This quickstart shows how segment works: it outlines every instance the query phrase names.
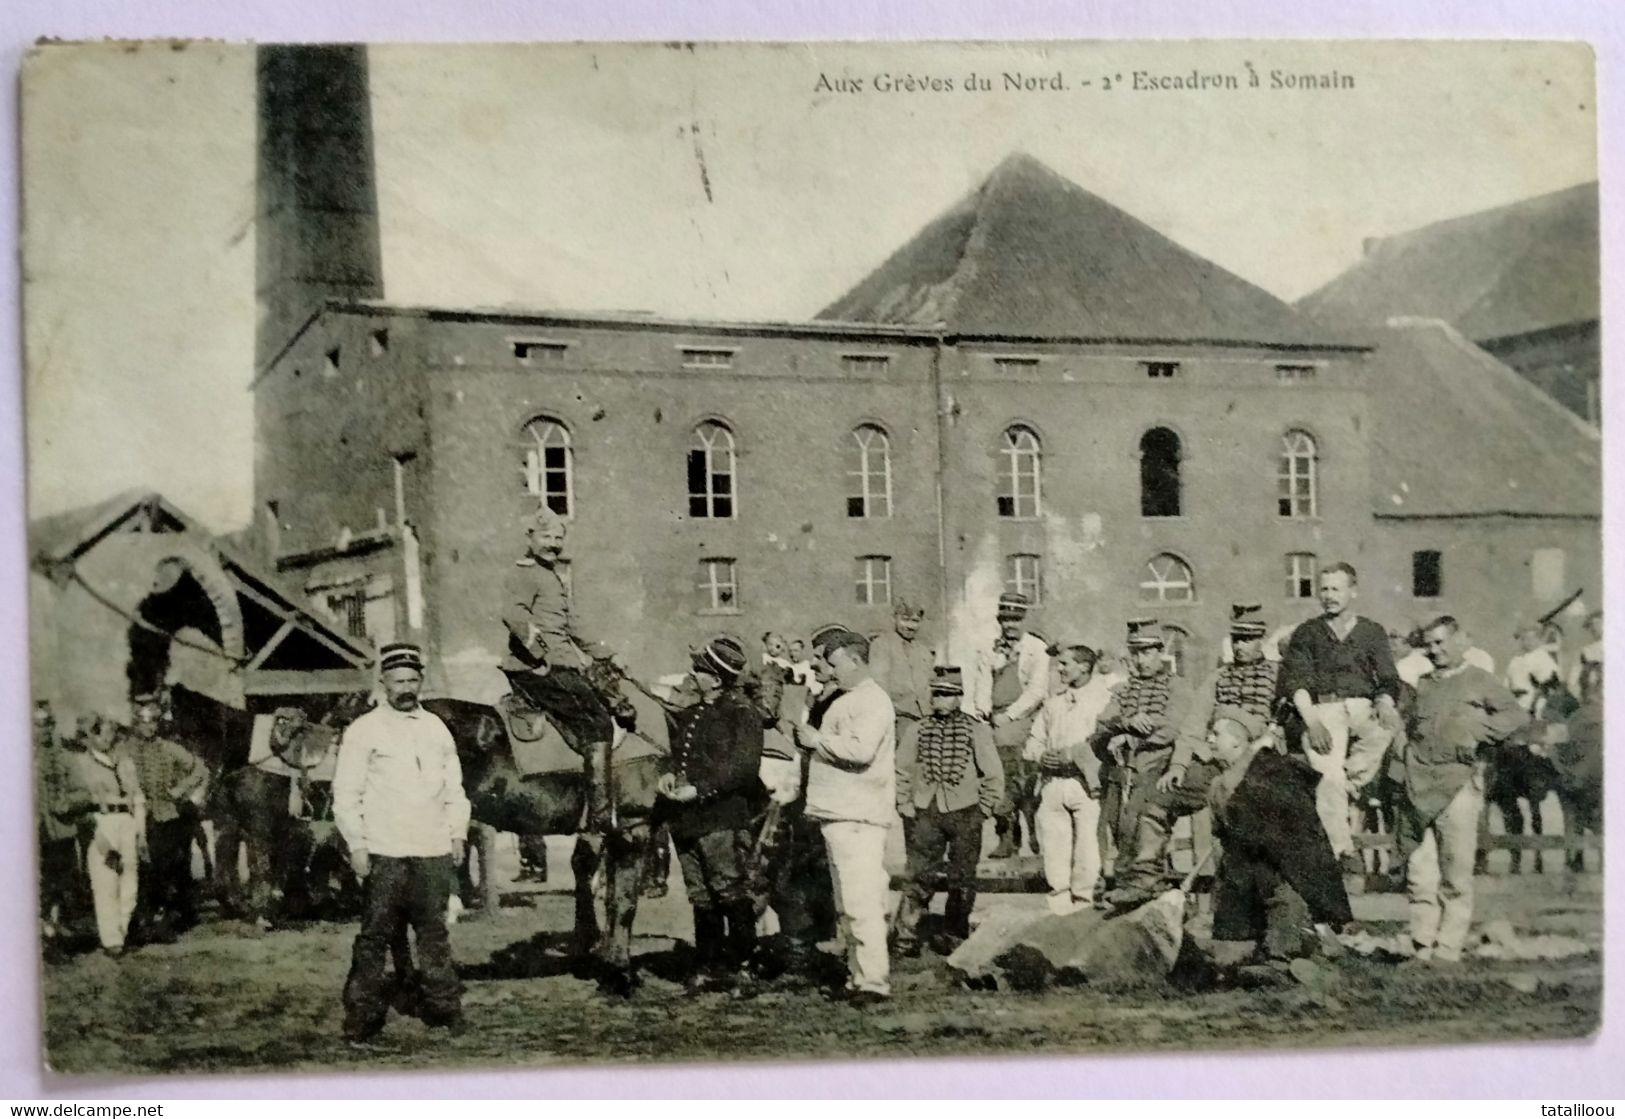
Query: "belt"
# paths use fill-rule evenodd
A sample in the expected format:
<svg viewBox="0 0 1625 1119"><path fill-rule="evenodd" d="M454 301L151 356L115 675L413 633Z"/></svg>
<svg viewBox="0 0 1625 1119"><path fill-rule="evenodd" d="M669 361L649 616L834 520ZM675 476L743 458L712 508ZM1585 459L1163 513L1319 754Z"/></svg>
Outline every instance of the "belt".
<svg viewBox="0 0 1625 1119"><path fill-rule="evenodd" d="M130 806L126 804L97 804L96 809L97 813L110 814L129 814L133 811Z"/></svg>

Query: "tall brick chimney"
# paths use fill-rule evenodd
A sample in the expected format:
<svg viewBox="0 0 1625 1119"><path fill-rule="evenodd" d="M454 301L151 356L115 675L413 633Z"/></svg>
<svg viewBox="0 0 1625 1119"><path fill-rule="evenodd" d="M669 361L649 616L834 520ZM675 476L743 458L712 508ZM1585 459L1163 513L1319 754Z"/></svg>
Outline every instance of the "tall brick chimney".
<svg viewBox="0 0 1625 1119"><path fill-rule="evenodd" d="M266 45L257 49L258 158L256 228L257 302L256 369L263 369L322 300L332 297L377 298L384 295L366 52L362 45Z"/></svg>

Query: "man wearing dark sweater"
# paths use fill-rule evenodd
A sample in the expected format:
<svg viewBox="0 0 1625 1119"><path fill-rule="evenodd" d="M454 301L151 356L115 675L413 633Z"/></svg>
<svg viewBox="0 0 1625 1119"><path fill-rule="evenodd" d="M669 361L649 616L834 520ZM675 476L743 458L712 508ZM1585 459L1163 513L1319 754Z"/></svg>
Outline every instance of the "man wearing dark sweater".
<svg viewBox="0 0 1625 1119"><path fill-rule="evenodd" d="M687 984L692 991L711 989L738 981L755 948L755 911L749 891L748 864L753 843L751 822L767 796L758 776L763 738L761 713L737 685L748 663L736 643L720 637L694 653L692 671L700 696L698 703L670 714L673 771L661 778L657 818L669 827L694 915L696 970Z"/></svg>
<svg viewBox="0 0 1625 1119"><path fill-rule="evenodd" d="M1317 809L1336 855L1354 857L1350 798L1380 773L1383 759L1399 725L1397 706L1401 685L1385 628L1354 612L1358 577L1350 564L1334 563L1320 573L1319 596L1323 614L1296 627L1283 651L1277 689L1277 705L1295 710L1303 726L1302 742L1305 759L1322 776L1317 792Z"/></svg>
<svg viewBox="0 0 1625 1119"><path fill-rule="evenodd" d="M1454 618L1442 615L1423 627L1424 645L1435 671L1419 680L1403 749L1404 797L1396 822L1399 856L1405 860L1410 910L1410 934L1416 958L1425 962L1459 962L1472 915L1474 866L1487 765L1480 751L1505 739L1525 725L1529 717L1506 686L1485 670L1464 661L1467 643Z"/></svg>

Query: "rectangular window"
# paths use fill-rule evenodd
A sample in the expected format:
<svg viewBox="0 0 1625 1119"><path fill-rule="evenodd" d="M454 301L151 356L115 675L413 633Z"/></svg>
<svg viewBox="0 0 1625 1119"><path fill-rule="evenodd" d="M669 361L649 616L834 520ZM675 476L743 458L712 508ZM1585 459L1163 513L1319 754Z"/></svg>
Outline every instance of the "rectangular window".
<svg viewBox="0 0 1625 1119"><path fill-rule="evenodd" d="M681 350L683 366L687 368L730 368L733 362L735 351L730 349L698 348L685 347Z"/></svg>
<svg viewBox="0 0 1625 1119"><path fill-rule="evenodd" d="M385 329L379 329L371 332L369 338L369 352L372 357L380 357L389 351L389 331Z"/></svg>
<svg viewBox="0 0 1625 1119"><path fill-rule="evenodd" d="M1285 556L1286 594L1287 599L1312 599L1316 595L1318 575L1318 568L1316 556L1310 553L1290 553Z"/></svg>
<svg viewBox="0 0 1625 1119"><path fill-rule="evenodd" d="M1281 364L1276 366L1276 373L1278 381L1282 383L1295 383L1311 381L1316 377L1316 367L1312 365L1303 365Z"/></svg>
<svg viewBox="0 0 1625 1119"><path fill-rule="evenodd" d="M1016 593L1026 596L1035 607L1042 604L1042 561L1040 556L1035 554L1015 554L1006 557L1004 589L1007 593Z"/></svg>
<svg viewBox="0 0 1625 1119"><path fill-rule="evenodd" d="M1178 362L1164 361L1147 361L1141 363L1149 379L1172 379L1176 377L1180 367Z"/></svg>
<svg viewBox="0 0 1625 1119"><path fill-rule="evenodd" d="M1542 548L1534 551L1531 558L1532 593L1537 600L1544 601L1554 600L1562 596L1566 589L1566 555L1563 548Z"/></svg>
<svg viewBox="0 0 1625 1119"><path fill-rule="evenodd" d="M1002 373L1016 373L1031 372L1037 369L1040 363L1040 358L1033 356L1015 356L1007 355L995 357L993 361L995 371Z"/></svg>
<svg viewBox="0 0 1625 1119"><path fill-rule="evenodd" d="M891 601L891 558L887 556L872 555L856 557L854 578L857 603L861 605L888 605Z"/></svg>
<svg viewBox="0 0 1625 1119"><path fill-rule="evenodd" d="M733 559L724 558L702 560L699 567L698 590L698 611L703 614L725 613L730 614L739 613L739 593L736 564Z"/></svg>
<svg viewBox="0 0 1625 1119"><path fill-rule="evenodd" d="M1440 597L1442 593L1442 561L1441 552L1434 550L1423 550L1412 553L1412 593L1414 597L1431 599Z"/></svg>
<svg viewBox="0 0 1625 1119"><path fill-rule="evenodd" d="M532 339L528 340L521 339L511 342L513 356L523 364L534 365L562 363L565 359L569 344L561 341L541 340Z"/></svg>
<svg viewBox="0 0 1625 1119"><path fill-rule="evenodd" d="M366 616L366 593L364 585L327 595L327 608L341 629L348 637L365 639L367 635Z"/></svg>
<svg viewBox="0 0 1625 1119"><path fill-rule="evenodd" d="M888 369L890 359L888 355L866 354L844 354L841 358L843 370L849 373L865 375L875 375L884 374Z"/></svg>

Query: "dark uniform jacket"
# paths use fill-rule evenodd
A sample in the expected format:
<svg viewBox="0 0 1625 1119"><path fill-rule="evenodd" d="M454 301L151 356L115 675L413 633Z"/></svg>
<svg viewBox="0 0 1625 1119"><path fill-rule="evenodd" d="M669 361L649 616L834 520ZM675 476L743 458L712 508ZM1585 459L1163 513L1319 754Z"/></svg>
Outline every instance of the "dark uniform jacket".
<svg viewBox="0 0 1625 1119"><path fill-rule="evenodd" d="M725 688L712 703L701 702L669 714L672 765L681 783L692 784L700 795L686 804L663 799L657 812L676 838L693 838L719 830L748 828L767 796L758 774L762 750L763 732L761 712L739 688Z"/></svg>
<svg viewBox="0 0 1625 1119"><path fill-rule="evenodd" d="M1284 881L1302 897L1315 921L1337 927L1354 920L1340 871L1316 808L1316 790L1321 776L1300 759L1260 748L1254 754L1239 782L1216 809L1213 820L1224 851L1218 873L1220 904L1216 904L1214 934L1215 939L1249 939L1248 930L1261 928L1269 883Z"/></svg>

